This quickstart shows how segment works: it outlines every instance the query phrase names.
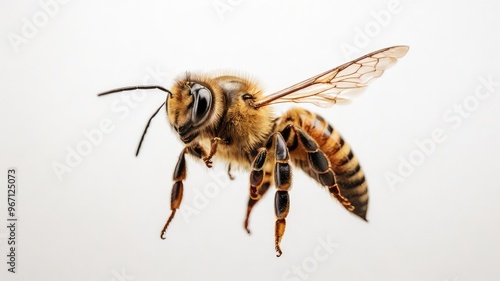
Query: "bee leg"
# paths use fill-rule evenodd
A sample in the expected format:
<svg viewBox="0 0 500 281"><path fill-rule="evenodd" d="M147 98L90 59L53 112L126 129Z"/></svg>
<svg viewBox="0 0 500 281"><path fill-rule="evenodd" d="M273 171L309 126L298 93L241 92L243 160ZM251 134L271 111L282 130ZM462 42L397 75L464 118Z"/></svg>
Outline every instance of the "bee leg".
<svg viewBox="0 0 500 281"><path fill-rule="evenodd" d="M222 141L222 139L218 137L216 137L211 140L211 149L208 156L204 157L203 159L205 163L208 168L212 168L212 163L211 159L215 154L217 151L218 143Z"/></svg>
<svg viewBox="0 0 500 281"><path fill-rule="evenodd" d="M264 169L267 157L267 148L260 148L256 156L253 161L252 166L252 170L250 174L250 196L247 207L247 212L246 217L244 223L244 227L250 235L250 231L248 228L249 218L252 208L267 190L269 187L269 176ZM267 178L267 185L264 183L266 182L265 178ZM271 140L273 136L269 139Z"/></svg>
<svg viewBox="0 0 500 281"><path fill-rule="evenodd" d="M253 198L257 198L258 196L258 190L262 185L263 184L266 173L264 169L264 165L266 161L267 155L267 151L265 148L261 148L259 151L252 164L252 170L250 174L250 197Z"/></svg>
<svg viewBox="0 0 500 281"><path fill-rule="evenodd" d="M288 125L283 131L287 130L288 127L292 128L298 138L298 143L306 152L309 165L323 185L327 187L329 191L344 207L350 211L354 211L354 207L348 199L342 195L336 181L330 162L324 152L319 147L315 140L311 136L301 129L294 125Z"/></svg>
<svg viewBox="0 0 500 281"><path fill-rule="evenodd" d="M181 203L182 199L183 191L183 185L182 181L186 179L186 170L185 153L188 151L185 148L181 153L178 160L174 171L173 178L174 184L171 193L171 213L161 232L161 239L165 239L164 235L168 226L172 220L175 215L176 211L179 207Z"/></svg>
<svg viewBox="0 0 500 281"><path fill-rule="evenodd" d="M286 226L286 218L288 214L290 205L289 193L287 192L291 189L292 174L288 149L283 136L279 133L274 134L275 141L275 157L274 180L277 190L275 194L275 213L276 217L275 232L275 248L278 258L282 253L280 245Z"/></svg>
<svg viewBox="0 0 500 281"><path fill-rule="evenodd" d="M248 202L246 215L244 223L244 227L248 234L252 233L251 232L249 228L248 229L249 221L249 217L253 208L257 202L261 199L268 190L270 185L270 178L269 180L270 174L266 173L262 184L258 189L256 193L251 192L249 198Z"/></svg>
<svg viewBox="0 0 500 281"><path fill-rule="evenodd" d="M206 154L205 150L198 144L194 144L184 148L181 153L177 162L176 166L174 170L173 177L174 184L171 193L171 214L168 219L162 230L161 234L161 238L165 239L164 235L168 226L172 220L175 215L176 211L180 206L182 200L183 192L183 183L182 181L186 179L186 169L185 154L188 153L200 159Z"/></svg>

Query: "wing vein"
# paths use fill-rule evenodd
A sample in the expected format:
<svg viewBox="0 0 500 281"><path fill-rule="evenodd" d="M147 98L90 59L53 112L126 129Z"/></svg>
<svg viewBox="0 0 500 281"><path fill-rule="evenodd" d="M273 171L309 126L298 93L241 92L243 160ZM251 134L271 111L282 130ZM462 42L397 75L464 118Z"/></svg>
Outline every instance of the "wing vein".
<svg viewBox="0 0 500 281"><path fill-rule="evenodd" d="M349 101L349 99L340 95L351 91L364 89L370 81L381 76L386 70L407 53L409 47L405 46L392 46L394 47L385 48L368 54L310 78L274 93L263 97L254 103L257 108L277 103L287 102L304 103L311 103L323 107L327 107L337 103Z"/></svg>

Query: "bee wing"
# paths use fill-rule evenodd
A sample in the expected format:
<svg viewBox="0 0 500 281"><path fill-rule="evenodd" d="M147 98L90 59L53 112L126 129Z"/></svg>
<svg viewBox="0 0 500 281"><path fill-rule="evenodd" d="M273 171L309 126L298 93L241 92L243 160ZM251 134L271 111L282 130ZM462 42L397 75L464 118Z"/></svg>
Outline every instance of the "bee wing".
<svg viewBox="0 0 500 281"><path fill-rule="evenodd" d="M329 107L334 104L350 101L346 95L361 91L367 86L368 82L382 75L385 70L406 54L409 48L408 46L393 46L373 52L325 72L277 92L263 97L254 103L256 107L260 107L272 104L285 102L306 103L312 103L321 107Z"/></svg>

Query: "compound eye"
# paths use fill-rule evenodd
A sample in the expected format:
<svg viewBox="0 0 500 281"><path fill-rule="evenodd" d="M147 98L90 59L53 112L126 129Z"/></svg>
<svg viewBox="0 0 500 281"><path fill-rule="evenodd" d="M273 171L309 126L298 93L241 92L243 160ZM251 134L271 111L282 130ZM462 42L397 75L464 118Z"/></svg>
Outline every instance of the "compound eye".
<svg viewBox="0 0 500 281"><path fill-rule="evenodd" d="M198 124L206 120L212 104L212 95L210 91L206 88L198 84L192 87L192 92L194 99L193 109L192 114L192 119L195 124Z"/></svg>

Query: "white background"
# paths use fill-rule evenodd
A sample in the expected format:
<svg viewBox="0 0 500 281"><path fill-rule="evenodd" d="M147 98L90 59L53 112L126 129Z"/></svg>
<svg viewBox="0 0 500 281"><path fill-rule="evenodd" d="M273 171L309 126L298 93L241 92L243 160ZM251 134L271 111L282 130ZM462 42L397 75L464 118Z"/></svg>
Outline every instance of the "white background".
<svg viewBox="0 0 500 281"><path fill-rule="evenodd" d="M0 172L5 182L8 167L18 168L17 211L18 218L16 274L7 273L8 230L0 226L0 279L5 280L323 280L500 280L500 247L499 128L500 85L496 84L487 98L477 99L474 92L489 94L480 79L499 81L500 1L396 1L397 11L388 12L388 1L287 1L279 4L268 1L94 1L72 1L51 6L52 12L43 23L45 11L37 1L2 1L0 5L0 66L1 92L0 99ZM319 186L296 169L288 224L282 244L283 257L275 258L273 196L271 192L255 207L251 222L252 235L248 236L242 227L248 193L248 171L238 171L236 181L217 183L206 168L190 158L182 208L197 211L189 216L178 213L162 241L158 235L170 211L171 176L182 144L168 126L163 110L152 123L138 159L133 154L146 121L165 98L164 93L148 92L131 107L121 100L132 93L98 98L95 94L115 87L142 84L159 84L169 87L176 76L187 71L238 70L257 78L270 93L379 48L401 44L410 45L409 53L349 105L323 109L311 107L332 123L353 147L365 170L370 192L369 224L348 213ZM113 128L78 162L67 163L68 151L88 143L83 132L97 130L104 119ZM6 182L1 184L0 203L1 225L7 224ZM53 165L71 165L72 171L57 176ZM319 239L336 243L331 254L322 249ZM442 143L428 144L435 130L443 132ZM341 46L357 48L358 53L346 55ZM464 117L452 110L466 102ZM427 142L427 154L423 154L417 143ZM224 164L215 165L214 172L224 174ZM17 45L11 42L14 35L25 38ZM227 10L217 10L213 4L229 5ZM383 23L376 20L381 14L390 16ZM409 158L414 163L397 172ZM387 175L401 177L391 184ZM36 22L35 31L25 26ZM199 198L212 195L205 203Z"/></svg>

